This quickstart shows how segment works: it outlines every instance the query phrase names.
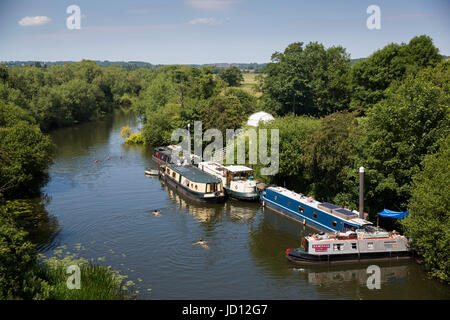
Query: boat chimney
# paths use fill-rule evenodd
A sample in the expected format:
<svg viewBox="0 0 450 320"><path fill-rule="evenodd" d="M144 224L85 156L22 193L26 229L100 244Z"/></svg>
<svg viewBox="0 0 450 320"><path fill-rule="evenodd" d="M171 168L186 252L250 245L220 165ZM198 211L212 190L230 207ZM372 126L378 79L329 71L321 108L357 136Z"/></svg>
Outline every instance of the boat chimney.
<svg viewBox="0 0 450 320"><path fill-rule="evenodd" d="M364 219L364 167L360 167L359 170L359 213L359 217L362 219Z"/></svg>

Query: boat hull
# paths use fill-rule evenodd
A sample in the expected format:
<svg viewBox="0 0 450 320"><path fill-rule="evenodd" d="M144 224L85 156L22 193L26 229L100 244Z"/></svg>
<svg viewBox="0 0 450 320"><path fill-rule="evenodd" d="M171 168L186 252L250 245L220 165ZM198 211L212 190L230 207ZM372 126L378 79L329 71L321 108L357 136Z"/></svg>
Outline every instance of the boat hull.
<svg viewBox="0 0 450 320"><path fill-rule="evenodd" d="M288 217L314 229L318 231L330 232L352 230L359 229L362 224L355 224L352 220L348 220L335 216L312 207L306 203L293 199L272 190L268 191L267 190L262 192L260 196L263 206ZM313 214L318 212L321 212L315 218ZM301 211L297 209L300 207L304 209Z"/></svg>
<svg viewBox="0 0 450 320"><path fill-rule="evenodd" d="M337 263L362 262L377 260L392 260L407 259L411 258L411 253L408 251L392 251L369 253L355 253L332 255L315 255L293 249L286 254L286 258L291 261L296 263L303 264Z"/></svg>
<svg viewBox="0 0 450 320"><path fill-rule="evenodd" d="M308 219L304 218L299 215L290 213L289 211L281 209L281 208L275 205L274 205L267 201L265 201L263 197L261 197L263 204L264 207L283 215L291 219L301 223L317 231L324 231L328 232L331 231L335 231L332 229L326 229L315 224L310 222L309 221Z"/></svg>
<svg viewBox="0 0 450 320"><path fill-rule="evenodd" d="M250 201L248 202L258 201L259 197L259 195L255 192L247 193L234 191L228 188L224 188L226 191L228 196L237 200L244 201Z"/></svg>
<svg viewBox="0 0 450 320"><path fill-rule="evenodd" d="M161 175L161 179L178 192L191 199L199 202L210 203L221 203L225 201L226 200L226 196L224 195L220 196L208 197L204 197L199 193L195 193L181 185L177 183L173 180L165 175Z"/></svg>

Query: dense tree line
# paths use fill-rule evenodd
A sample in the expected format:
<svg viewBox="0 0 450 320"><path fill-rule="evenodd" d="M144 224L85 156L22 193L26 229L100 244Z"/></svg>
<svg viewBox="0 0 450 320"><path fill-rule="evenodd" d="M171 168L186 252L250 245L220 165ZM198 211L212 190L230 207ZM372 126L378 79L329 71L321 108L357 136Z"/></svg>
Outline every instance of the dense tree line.
<svg viewBox="0 0 450 320"><path fill-rule="evenodd" d="M0 66L0 192L9 197L25 196L38 192L40 187L45 181L47 168L52 160L54 148L49 138L44 133L56 128L75 124L99 117L103 114L111 112L115 106L129 107L148 79L152 77L152 70L142 69L126 71L117 66L101 67L94 62L85 60L78 63L59 65L43 68L36 66L10 67Z"/></svg>

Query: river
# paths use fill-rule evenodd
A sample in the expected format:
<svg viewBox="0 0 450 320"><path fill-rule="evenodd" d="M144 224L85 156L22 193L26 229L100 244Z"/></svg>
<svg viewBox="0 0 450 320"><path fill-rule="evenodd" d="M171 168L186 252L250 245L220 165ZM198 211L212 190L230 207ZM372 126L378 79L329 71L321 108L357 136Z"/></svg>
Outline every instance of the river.
<svg viewBox="0 0 450 320"><path fill-rule="evenodd" d="M155 167L151 159L151 150L145 147L124 145L119 131L127 124L136 132L139 125L134 114L117 111L103 119L55 131L50 134L57 147L57 156L49 170L50 180L42 191L46 196L46 211L57 220L59 228L39 250L48 257L60 250L107 265L127 276L130 291L139 299L450 299L450 289L445 285L429 279L421 266L413 260L400 262L376 263L381 269L381 289L368 289L367 284L367 264L354 264L304 267L289 262L284 256L287 248L298 247L301 236L311 232L302 225L261 207L258 203L246 203L230 200L223 204L212 205L196 204L180 196L161 182L158 178L144 176L145 167ZM206 239L208 247L193 244L201 238ZM160 210L161 216L153 216L152 210Z"/></svg>

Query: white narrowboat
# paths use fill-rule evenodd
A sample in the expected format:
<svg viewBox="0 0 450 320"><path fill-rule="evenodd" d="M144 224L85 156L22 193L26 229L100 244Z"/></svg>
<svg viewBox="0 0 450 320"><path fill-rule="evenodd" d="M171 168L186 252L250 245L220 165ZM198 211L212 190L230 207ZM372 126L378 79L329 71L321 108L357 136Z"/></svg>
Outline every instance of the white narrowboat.
<svg viewBox="0 0 450 320"><path fill-rule="evenodd" d="M256 186L256 182L253 178L253 170L247 166L235 165L225 166L215 162L201 162L198 166L202 171L215 176L221 180L228 196L239 200L250 201L257 201L259 197Z"/></svg>
<svg viewBox="0 0 450 320"><path fill-rule="evenodd" d="M410 258L410 251L407 238L394 231L388 232L380 228L372 226L367 226L355 231L340 232L315 234L303 237L300 248L286 249L286 256L290 261L307 264L312 263L353 262L358 261L377 260Z"/></svg>

